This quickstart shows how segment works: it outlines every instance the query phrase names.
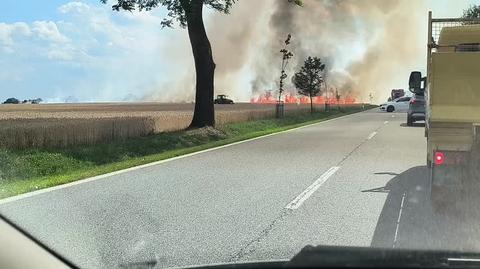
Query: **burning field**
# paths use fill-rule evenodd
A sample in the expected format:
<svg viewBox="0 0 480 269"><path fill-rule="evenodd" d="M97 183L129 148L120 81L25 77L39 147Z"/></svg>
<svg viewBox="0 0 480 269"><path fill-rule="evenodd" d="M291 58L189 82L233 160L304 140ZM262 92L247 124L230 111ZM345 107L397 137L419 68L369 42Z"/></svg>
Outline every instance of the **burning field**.
<svg viewBox="0 0 480 269"><path fill-rule="evenodd" d="M193 104L139 103L106 103L102 104L67 104L23 105L0 105L0 146L14 148L63 147L77 145L88 145L102 143L125 138L143 136L163 132L181 130L188 126L192 118ZM230 123L273 117L275 113L275 106L266 104L256 104L241 103L233 105L216 105L216 121L218 125ZM286 113L291 113L309 110L309 105L286 104ZM321 110L324 106L317 106L317 110Z"/></svg>
<svg viewBox="0 0 480 269"><path fill-rule="evenodd" d="M327 98L323 96L317 96L312 98L312 100L309 97L303 96L300 97L292 94L286 94L283 99L283 102L287 104L308 104L312 101L312 103L318 105L322 105L326 103L333 105L351 105L357 103L355 98L353 96L349 95L344 98L340 98L332 97ZM273 95L266 93L268 94L263 94L251 99L250 102L253 104L274 104L278 101Z"/></svg>
<svg viewBox="0 0 480 269"><path fill-rule="evenodd" d="M309 109L310 98L298 95L290 78L303 64L306 57L319 57L326 66L324 77L325 81L320 94L311 101L321 109L324 103L344 105L384 101L392 88L404 88L410 71L418 69L424 61L423 30L415 31L422 22L426 8L425 1L407 0L373 0L367 1L345 0L304 0L304 7L292 7L290 1L270 0L260 1L246 0L236 3L230 14L210 13L205 22L216 64L215 79L215 94L227 94L236 101L251 102L229 106L217 106L216 123L221 124L270 117L275 114L274 104L278 96L281 57L280 50L288 33L293 35L288 49L294 54L286 70L285 90L282 99L286 104L286 112ZM167 79L146 80L145 86L136 86L136 98L127 100L165 102L159 103L85 104L0 106L0 145L18 147L38 147L92 144L130 137L183 129L191 122L195 87L195 75L190 46L186 33L175 32L163 50L169 52L154 61L168 64L168 68L148 69L143 73ZM118 86L112 87L107 81L98 92L109 91L116 95ZM82 83L71 83L71 85L85 85ZM62 96L52 100L64 100ZM82 101L93 101L83 97ZM117 98L106 100L123 100ZM416 11L412 12L413 5Z"/></svg>
<svg viewBox="0 0 480 269"><path fill-rule="evenodd" d="M285 81L285 87L291 90L285 99L286 103L307 103L306 98L297 97L291 79L308 56L319 57L326 66L326 79L329 90L337 91L341 98L340 103L367 102L382 102L386 100L392 88L407 88L408 76L412 70L420 69L424 66L425 50L424 46L425 30L418 26L425 25L424 19L428 10L426 1L410 0L371 0L367 1L347 0L304 0L304 7L292 7L288 1L273 0L253 1L244 0L237 2L228 15L215 13L206 20L207 31L212 43L214 58L217 65L215 77L216 94L226 94L237 100L249 100L253 103L272 103L278 95L281 57L280 50L288 33L293 35L288 49L294 54L286 69L288 77ZM182 47L177 46L167 60L176 61L186 74L177 82L170 82L165 85L159 85L158 89L171 89L171 96L160 90L153 90L146 100L168 101L173 97L188 101L193 99L195 79L190 57L188 43ZM326 87L322 87L322 97L315 98L314 103L324 103ZM329 98L328 102L337 103L336 98Z"/></svg>

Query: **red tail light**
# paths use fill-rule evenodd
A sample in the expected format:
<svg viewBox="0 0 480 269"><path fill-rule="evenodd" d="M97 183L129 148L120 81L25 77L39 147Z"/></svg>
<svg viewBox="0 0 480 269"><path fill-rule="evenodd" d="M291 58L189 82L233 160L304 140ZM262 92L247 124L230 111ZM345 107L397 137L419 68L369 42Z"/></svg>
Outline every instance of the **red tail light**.
<svg viewBox="0 0 480 269"><path fill-rule="evenodd" d="M416 100L412 98L410 101L410 104L415 104L416 102Z"/></svg>
<svg viewBox="0 0 480 269"><path fill-rule="evenodd" d="M469 155L468 152L464 151L435 151L434 154L434 164L437 165L463 165L467 164L469 159Z"/></svg>
<svg viewBox="0 0 480 269"><path fill-rule="evenodd" d="M434 161L435 161L435 165L439 165L443 164L445 160L445 156L443 152L437 152L439 151L435 152Z"/></svg>

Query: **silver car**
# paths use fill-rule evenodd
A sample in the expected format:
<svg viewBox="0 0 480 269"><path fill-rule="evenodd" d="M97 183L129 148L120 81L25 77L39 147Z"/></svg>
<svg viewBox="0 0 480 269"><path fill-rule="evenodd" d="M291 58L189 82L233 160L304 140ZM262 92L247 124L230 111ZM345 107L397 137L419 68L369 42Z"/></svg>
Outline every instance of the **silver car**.
<svg viewBox="0 0 480 269"><path fill-rule="evenodd" d="M407 115L407 124L408 126L412 126L415 121L421 121L425 120L425 110L426 112L425 104L426 104L424 95L415 94L410 100Z"/></svg>

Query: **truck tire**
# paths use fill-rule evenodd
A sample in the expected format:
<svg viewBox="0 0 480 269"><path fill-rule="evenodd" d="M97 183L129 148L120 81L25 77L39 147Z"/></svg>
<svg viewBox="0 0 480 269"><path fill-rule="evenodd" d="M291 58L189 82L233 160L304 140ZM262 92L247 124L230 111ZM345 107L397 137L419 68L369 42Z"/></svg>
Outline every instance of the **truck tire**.
<svg viewBox="0 0 480 269"><path fill-rule="evenodd" d="M386 110L388 112L393 112L395 110L394 106L388 106Z"/></svg>

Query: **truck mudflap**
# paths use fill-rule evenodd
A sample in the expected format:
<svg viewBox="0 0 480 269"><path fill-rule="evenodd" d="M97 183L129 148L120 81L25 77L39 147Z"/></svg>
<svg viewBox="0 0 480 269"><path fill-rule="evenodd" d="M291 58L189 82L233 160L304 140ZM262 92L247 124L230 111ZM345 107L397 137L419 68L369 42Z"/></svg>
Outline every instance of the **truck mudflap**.
<svg viewBox="0 0 480 269"><path fill-rule="evenodd" d="M468 189L470 184L469 180L470 176L470 152L460 151L437 151L439 150L433 152L433 159L430 168L430 182L431 186L430 199L433 208L435 212L460 211L465 207L465 199L470 195L467 195Z"/></svg>

